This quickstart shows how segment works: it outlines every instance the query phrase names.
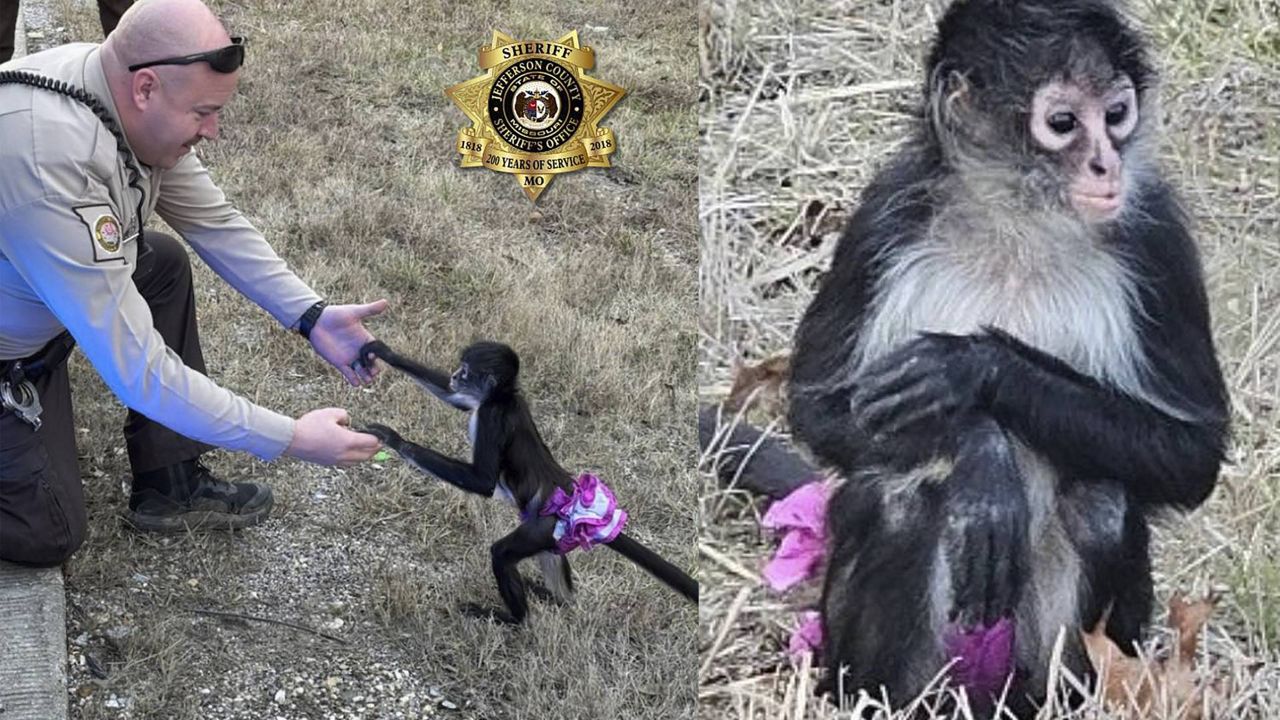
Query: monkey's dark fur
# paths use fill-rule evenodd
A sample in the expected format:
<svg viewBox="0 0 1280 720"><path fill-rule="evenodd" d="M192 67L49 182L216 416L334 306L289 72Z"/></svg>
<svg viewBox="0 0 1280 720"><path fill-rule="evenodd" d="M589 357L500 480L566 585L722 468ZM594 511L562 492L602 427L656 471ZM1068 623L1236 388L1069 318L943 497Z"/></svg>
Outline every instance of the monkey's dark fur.
<svg viewBox="0 0 1280 720"><path fill-rule="evenodd" d="M394 430L374 423L363 431L375 435L417 468L469 492L491 498L496 492L527 517L515 531L491 545L493 570L507 613L468 606L470 611L508 623L521 623L528 609L524 583L516 567L521 560L538 555L548 587L559 600L567 601L572 591L571 571L566 557L551 552L555 547L555 516L540 516L538 511L557 487L571 493L574 477L557 463L540 435L518 385L519 357L509 346L493 342L476 342L462 351L459 369L451 376L396 353L379 340L362 347L360 358L378 358L412 377L418 384L452 407L473 412L469 427L473 451L472 462L452 458L404 439ZM697 583L687 574L622 532L607 545L696 603L698 595Z"/></svg>
<svg viewBox="0 0 1280 720"><path fill-rule="evenodd" d="M1078 636L1111 610L1105 631L1120 648L1132 653L1151 616L1153 600L1148 522L1160 509L1194 509L1211 494L1224 454L1228 425L1225 389L1213 344L1198 253L1174 194L1155 168L1151 139L1155 79L1140 38L1105 0L972 0L954 4L942 20L929 58L923 113L910 140L865 189L819 292L802 318L794 346L789 413L795 436L846 478L829 505L831 552L822 605L826 642L824 691L887 693L895 705L911 700L947 662L942 638L949 628L982 626L1004 616L1015 620L1014 666L1008 698L1022 716L1044 698L1051 650L1060 630L1066 634L1066 665L1081 675L1090 671ZM1122 160L1123 209L1105 221L1087 221L1072 209L1072 172L1063 155L1045 151L1029 130L1033 94L1054 80L1101 95L1123 74L1130 79L1137 107L1109 106L1106 125L1137 111L1137 129L1113 143Z"/></svg>

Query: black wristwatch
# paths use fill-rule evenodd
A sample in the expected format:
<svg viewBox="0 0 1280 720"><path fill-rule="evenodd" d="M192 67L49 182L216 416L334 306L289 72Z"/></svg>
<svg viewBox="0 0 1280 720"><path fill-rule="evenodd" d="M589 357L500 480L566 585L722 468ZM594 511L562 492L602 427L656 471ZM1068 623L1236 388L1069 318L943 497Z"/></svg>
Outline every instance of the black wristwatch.
<svg viewBox="0 0 1280 720"><path fill-rule="evenodd" d="M301 317L299 321L297 330L304 338L309 340L311 332L327 304L324 300L320 300L307 309Z"/></svg>

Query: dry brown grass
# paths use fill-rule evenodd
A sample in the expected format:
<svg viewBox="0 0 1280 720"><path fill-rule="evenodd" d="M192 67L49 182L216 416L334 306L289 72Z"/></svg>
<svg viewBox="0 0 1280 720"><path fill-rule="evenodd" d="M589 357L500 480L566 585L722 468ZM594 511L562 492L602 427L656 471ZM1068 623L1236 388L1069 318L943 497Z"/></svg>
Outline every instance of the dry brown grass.
<svg viewBox="0 0 1280 720"><path fill-rule="evenodd" d="M390 298L392 310L372 327L389 344L433 364L446 365L474 337L502 339L522 353L524 384L547 440L567 468L594 468L620 493L637 537L686 569L695 568L695 214L695 30L692 10L678 3L471 3L464 6L387 0L240 1L211 3L251 43L239 94L225 115L223 139L203 152L217 179L293 267L324 296L341 302ZM224 476L267 480L278 495L276 518L265 527L230 537L148 538L121 529L116 516L123 506L122 411L87 366L76 360L75 395L91 523L90 539L68 568L72 637L82 634L111 671L106 681L90 682L82 668L73 676L74 717L121 717L103 703L112 694L129 698L132 718L413 717L447 712L476 718L685 717L693 716L696 618L688 603L607 549L576 558L579 603L563 610L535 602L529 627L515 631L462 617L452 609L463 601L497 602L486 548L515 521L509 511L414 473L397 460L340 471L218 452L210 463ZM573 28L599 53L595 74L629 91L604 122L620 139L614 169L561 176L533 207L510 176L458 169L453 137L467 123L442 90L477 74L475 53L494 28L527 38L554 38ZM465 453L464 416L444 408L400 377L386 376L371 390L351 390L308 349L200 265L196 288L207 361L214 379L267 406L293 414L331 404L349 408L357 422L380 421L455 455ZM276 626L192 617L192 607L231 610L337 629L346 646ZM99 32L92 2L52 1L62 40L96 40ZM288 704L273 703L277 688L288 691ZM462 707L440 710L439 695Z"/></svg>
<svg viewBox="0 0 1280 720"><path fill-rule="evenodd" d="M1222 717L1268 718L1280 716L1280 439L1280 74L1280 11L1272 0L1136 0L1132 5L1151 34L1165 78L1163 101L1167 131L1163 159L1195 219L1208 275L1216 337L1233 396L1234 442L1220 488L1205 508L1160 530L1157 569L1161 598L1178 588L1194 591L1221 584L1230 594L1209 626L1208 657L1239 681ZM944 3L938 0L829 3L713 0L703 6L705 33L700 221L703 236L700 383L705 397L723 397L733 358L761 359L786 348L860 190L899 142L922 75L920 62ZM704 474L700 718L773 718L832 717L835 710L810 695L817 673L790 665L783 650L793 619L787 603L763 590L755 576L771 547L757 527L762 507L741 493L719 488ZM1096 707L1083 714L1101 718Z"/></svg>

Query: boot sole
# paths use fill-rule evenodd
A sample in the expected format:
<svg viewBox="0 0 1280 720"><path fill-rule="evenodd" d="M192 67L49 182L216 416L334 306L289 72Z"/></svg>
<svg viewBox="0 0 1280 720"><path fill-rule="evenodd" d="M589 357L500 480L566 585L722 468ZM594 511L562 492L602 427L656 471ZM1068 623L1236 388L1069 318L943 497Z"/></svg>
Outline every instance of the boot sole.
<svg viewBox="0 0 1280 720"><path fill-rule="evenodd" d="M267 520L274 503L274 498L269 498L262 507L247 513L226 513L210 511L196 511L174 515L162 516L138 513L131 510L125 513L125 520L136 529L145 532L173 534L179 533L233 531L255 526Z"/></svg>

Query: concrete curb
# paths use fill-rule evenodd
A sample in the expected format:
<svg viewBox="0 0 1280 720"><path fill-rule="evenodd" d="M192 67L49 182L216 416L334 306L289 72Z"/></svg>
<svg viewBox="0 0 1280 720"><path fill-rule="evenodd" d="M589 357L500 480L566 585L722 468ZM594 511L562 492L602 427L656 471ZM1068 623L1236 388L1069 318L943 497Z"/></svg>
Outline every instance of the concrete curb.
<svg viewBox="0 0 1280 720"><path fill-rule="evenodd" d="M27 55L27 45L26 32L21 5L17 14L14 42L14 49L13 58L19 58Z"/></svg>
<svg viewBox="0 0 1280 720"><path fill-rule="evenodd" d="M63 720L67 719L65 612L64 584L60 568L36 569L19 566L0 561L0 716L5 720Z"/></svg>
<svg viewBox="0 0 1280 720"><path fill-rule="evenodd" d="M66 678L65 593L61 568L33 569L0 561L0 717L4 720L66 720L68 713ZM14 40L14 58L26 56L28 48L24 14L20 5Z"/></svg>

